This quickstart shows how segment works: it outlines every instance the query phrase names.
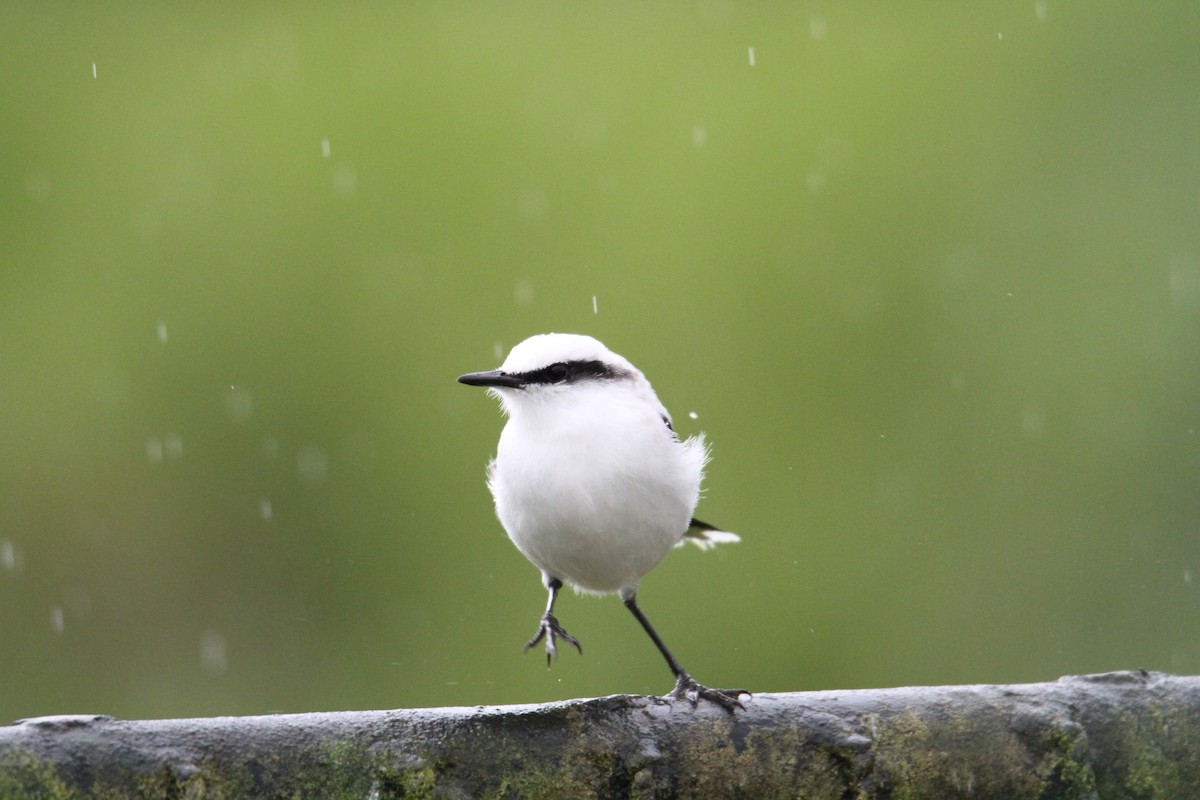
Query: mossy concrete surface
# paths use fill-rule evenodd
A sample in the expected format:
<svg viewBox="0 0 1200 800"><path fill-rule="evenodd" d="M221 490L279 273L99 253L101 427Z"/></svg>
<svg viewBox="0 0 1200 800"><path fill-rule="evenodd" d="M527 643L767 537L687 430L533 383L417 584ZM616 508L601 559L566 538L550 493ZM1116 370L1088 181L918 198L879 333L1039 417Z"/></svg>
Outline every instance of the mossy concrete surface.
<svg viewBox="0 0 1200 800"><path fill-rule="evenodd" d="M0 798L172 798L186 800L217 798L720 798L889 799L1183 800L1200 797L1200 678L1128 671L1031 685L936 687L757 695L733 716L716 707L632 695L531 706L428 709L126 722L102 716L43 717L0 728Z"/></svg>

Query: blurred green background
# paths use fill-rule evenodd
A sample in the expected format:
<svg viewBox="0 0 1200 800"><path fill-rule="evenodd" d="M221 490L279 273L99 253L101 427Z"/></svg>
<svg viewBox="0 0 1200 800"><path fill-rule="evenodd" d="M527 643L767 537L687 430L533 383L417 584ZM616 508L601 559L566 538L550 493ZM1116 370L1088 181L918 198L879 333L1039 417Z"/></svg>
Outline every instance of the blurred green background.
<svg viewBox="0 0 1200 800"><path fill-rule="evenodd" d="M569 5L555 3L169 4L4 3L0 17L0 720L69 711L147 717L527 702L671 688L666 666L618 600L562 596L558 616L585 644L547 671L539 653L521 654L545 602L537 573L504 538L483 481L503 421L489 397L454 382L459 373L494 367L521 338L547 330L591 333L646 371L684 434L706 431L715 453L699 515L745 538L711 553L679 550L642 582L641 602L679 658L703 682L767 691L1036 680L1123 668L1200 672L1200 5L1060 3L700 3Z"/></svg>

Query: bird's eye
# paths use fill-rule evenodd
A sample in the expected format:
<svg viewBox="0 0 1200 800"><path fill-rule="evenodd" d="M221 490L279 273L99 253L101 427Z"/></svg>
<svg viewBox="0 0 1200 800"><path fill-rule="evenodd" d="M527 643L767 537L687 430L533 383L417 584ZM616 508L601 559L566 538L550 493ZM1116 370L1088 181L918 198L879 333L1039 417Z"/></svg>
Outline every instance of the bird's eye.
<svg viewBox="0 0 1200 800"><path fill-rule="evenodd" d="M551 382L558 383L565 381L568 376L569 370L567 364L559 362L548 366L546 372Z"/></svg>

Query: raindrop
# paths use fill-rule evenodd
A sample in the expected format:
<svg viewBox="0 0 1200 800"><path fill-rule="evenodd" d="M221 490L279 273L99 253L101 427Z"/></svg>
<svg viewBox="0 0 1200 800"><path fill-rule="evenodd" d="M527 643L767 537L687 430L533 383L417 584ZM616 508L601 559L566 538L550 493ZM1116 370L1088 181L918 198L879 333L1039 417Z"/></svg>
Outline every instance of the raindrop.
<svg viewBox="0 0 1200 800"><path fill-rule="evenodd" d="M748 48L748 58L749 66L752 67L756 66L756 57L755 48L752 46Z"/></svg>
<svg viewBox="0 0 1200 800"><path fill-rule="evenodd" d="M253 396L251 391L243 386L230 385L225 394L225 407L231 418L238 423L245 423L250 417L253 412Z"/></svg>
<svg viewBox="0 0 1200 800"><path fill-rule="evenodd" d="M55 633L62 634L64 630L65 625L63 609L57 605L51 607L51 626Z"/></svg>
<svg viewBox="0 0 1200 800"><path fill-rule="evenodd" d="M259 503L259 513L261 518L265 521L270 521L273 516L273 509L271 501L266 498L262 498Z"/></svg>
<svg viewBox="0 0 1200 800"><path fill-rule="evenodd" d="M826 38L828 31L828 27L827 20L821 16L815 16L810 19L810 34L811 38L818 41Z"/></svg>
<svg viewBox="0 0 1200 800"><path fill-rule="evenodd" d="M168 331L166 323L163 321L158 321L156 331L158 341L165 344L168 339Z"/></svg>
<svg viewBox="0 0 1200 800"><path fill-rule="evenodd" d="M327 137L321 140L321 150L322 156L326 158L330 157L331 153L331 146L330 141Z"/></svg>
<svg viewBox="0 0 1200 800"><path fill-rule="evenodd" d="M1047 17L1048 13L1047 3L1040 1L1036 2L1034 8L1036 18L1040 21L1044 21Z"/></svg>
<svg viewBox="0 0 1200 800"><path fill-rule="evenodd" d="M92 62L92 75L95 80L97 77L97 66L96 62Z"/></svg>
<svg viewBox="0 0 1200 800"><path fill-rule="evenodd" d="M598 315L598 309L597 296L593 294L592 299L593 313Z"/></svg>
<svg viewBox="0 0 1200 800"><path fill-rule="evenodd" d="M11 540L0 541L0 565L6 572L15 573L19 572L22 564L21 555Z"/></svg>
<svg viewBox="0 0 1200 800"><path fill-rule="evenodd" d="M49 176L41 172L35 172L27 176L25 186L27 195L33 200L39 202L47 200L51 193L51 182Z"/></svg>
<svg viewBox="0 0 1200 800"><path fill-rule="evenodd" d="M698 148L703 147L707 141L707 132L705 127L700 124L694 124L692 131L692 140L694 145Z"/></svg>
<svg viewBox="0 0 1200 800"><path fill-rule="evenodd" d="M332 176L333 185L335 193L340 197L347 199L351 198L356 194L357 186L357 174L353 167L343 165L334 169Z"/></svg>
<svg viewBox="0 0 1200 800"><path fill-rule="evenodd" d="M178 433L170 432L165 435L163 442L163 450L166 456L173 460L177 460L182 457L183 451L183 445L181 436Z"/></svg>
<svg viewBox="0 0 1200 800"><path fill-rule="evenodd" d="M203 670L211 675L222 675L228 670L228 647L225 637L211 629L204 632L200 640L200 663Z"/></svg>
<svg viewBox="0 0 1200 800"><path fill-rule="evenodd" d="M514 288L514 298L518 305L528 306L533 303L535 294L533 284L525 279L517 282Z"/></svg>
<svg viewBox="0 0 1200 800"><path fill-rule="evenodd" d="M698 418L698 413L695 411L691 411L688 413L688 417L693 420L697 420Z"/></svg>
<svg viewBox="0 0 1200 800"><path fill-rule="evenodd" d="M297 471L301 481L310 486L314 486L324 482L328 476L328 458L326 452L316 444L308 444L301 448L297 455Z"/></svg>
<svg viewBox="0 0 1200 800"><path fill-rule="evenodd" d="M157 464L162 462L164 453L162 440L156 437L151 437L146 440L146 453L148 462L152 464Z"/></svg>

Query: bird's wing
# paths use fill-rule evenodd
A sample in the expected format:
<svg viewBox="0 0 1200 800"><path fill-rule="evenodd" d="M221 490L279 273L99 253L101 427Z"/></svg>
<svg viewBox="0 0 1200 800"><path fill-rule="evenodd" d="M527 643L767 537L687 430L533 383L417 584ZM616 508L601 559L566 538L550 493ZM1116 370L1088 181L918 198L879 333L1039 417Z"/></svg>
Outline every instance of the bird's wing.
<svg viewBox="0 0 1200 800"><path fill-rule="evenodd" d="M741 541L737 534L721 530L712 525L699 520L693 517L690 521L690 525L684 536L676 546L681 546L686 540L706 551L720 543L733 543Z"/></svg>

